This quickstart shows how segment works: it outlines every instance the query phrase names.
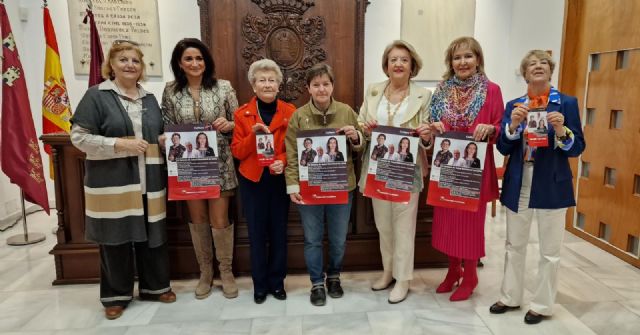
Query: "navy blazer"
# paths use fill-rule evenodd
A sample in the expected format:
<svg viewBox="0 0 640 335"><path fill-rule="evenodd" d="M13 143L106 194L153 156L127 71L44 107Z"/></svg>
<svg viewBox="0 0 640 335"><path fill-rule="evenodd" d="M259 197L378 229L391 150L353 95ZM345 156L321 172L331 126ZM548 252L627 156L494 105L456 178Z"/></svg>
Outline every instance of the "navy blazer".
<svg viewBox="0 0 640 335"><path fill-rule="evenodd" d="M549 126L548 147L537 148L535 155L534 170L532 180L529 208L548 209L556 209L576 206L573 190L572 174L568 160L569 157L577 157L582 153L586 145L584 140L577 101L575 97L565 95L552 88L547 108L548 112L558 111L564 115L564 125L573 132L574 140L572 145L567 151L555 146L555 131ZM500 199L501 203L511 210L517 213L522 180L524 153L524 146L522 132L517 140L509 140L506 135L506 130L511 122L511 114L515 103L521 103L527 100L526 96L508 102L505 109L502 131L497 142L497 149L504 155L510 155L504 175Z"/></svg>

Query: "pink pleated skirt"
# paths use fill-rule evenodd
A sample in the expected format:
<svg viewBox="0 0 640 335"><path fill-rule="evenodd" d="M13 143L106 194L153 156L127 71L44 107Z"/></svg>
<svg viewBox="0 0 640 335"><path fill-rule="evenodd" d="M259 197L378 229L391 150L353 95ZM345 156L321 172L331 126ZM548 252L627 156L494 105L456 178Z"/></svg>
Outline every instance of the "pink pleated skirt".
<svg viewBox="0 0 640 335"><path fill-rule="evenodd" d="M434 248L450 256L465 259L478 259L485 256L485 248L484 227L486 211L486 204L481 204L477 212L458 210L440 207L434 207L434 212L432 230L432 244Z"/></svg>

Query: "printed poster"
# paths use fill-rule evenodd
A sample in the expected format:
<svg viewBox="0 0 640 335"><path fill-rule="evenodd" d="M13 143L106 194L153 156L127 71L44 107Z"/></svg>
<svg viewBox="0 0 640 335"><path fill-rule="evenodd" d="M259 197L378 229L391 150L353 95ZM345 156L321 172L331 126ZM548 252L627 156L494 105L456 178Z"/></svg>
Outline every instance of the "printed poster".
<svg viewBox="0 0 640 335"><path fill-rule="evenodd" d="M269 166L274 163L275 159L274 138L274 134L261 132L256 134L256 149L259 166Z"/></svg>
<svg viewBox="0 0 640 335"><path fill-rule="evenodd" d="M372 142L368 153L369 157L366 186L364 192L365 196L378 199L402 203L408 203L414 187L414 180L416 164L418 157L418 144L419 138L413 129L384 126L377 126L371 136Z"/></svg>
<svg viewBox="0 0 640 335"><path fill-rule="evenodd" d="M485 165L487 146L487 142L474 141L472 134L457 132L447 132L435 138L430 179L427 200L427 204L437 206L471 211L475 211L479 208L482 176Z"/></svg>
<svg viewBox="0 0 640 335"><path fill-rule="evenodd" d="M548 131L547 112L543 109L531 109L528 113L525 131L524 132L526 135L528 145L532 147L548 147Z"/></svg>
<svg viewBox="0 0 640 335"><path fill-rule="evenodd" d="M211 129L210 125L169 125L165 127L166 140L165 145L168 173L168 200L188 200L218 198L220 194L219 155L218 151L216 131Z"/></svg>
<svg viewBox="0 0 640 335"><path fill-rule="evenodd" d="M303 203L308 205L323 204L348 204L348 195L347 148L346 137L340 134L333 128L312 130L298 131L297 136L300 193Z"/></svg>

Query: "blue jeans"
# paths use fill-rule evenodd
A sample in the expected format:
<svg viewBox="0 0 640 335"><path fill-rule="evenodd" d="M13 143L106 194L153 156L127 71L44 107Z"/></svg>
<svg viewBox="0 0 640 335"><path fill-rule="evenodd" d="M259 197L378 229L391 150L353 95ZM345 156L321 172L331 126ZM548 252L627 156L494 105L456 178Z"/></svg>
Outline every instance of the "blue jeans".
<svg viewBox="0 0 640 335"><path fill-rule="evenodd" d="M324 284L323 261L323 241L325 221L325 214L328 226L329 256L327 274L327 278L339 278L340 271L342 267L351 209L353 194L351 190L348 197L348 203L339 205L298 205L297 207L301 217L304 233L304 254L305 260L310 277L312 285Z"/></svg>

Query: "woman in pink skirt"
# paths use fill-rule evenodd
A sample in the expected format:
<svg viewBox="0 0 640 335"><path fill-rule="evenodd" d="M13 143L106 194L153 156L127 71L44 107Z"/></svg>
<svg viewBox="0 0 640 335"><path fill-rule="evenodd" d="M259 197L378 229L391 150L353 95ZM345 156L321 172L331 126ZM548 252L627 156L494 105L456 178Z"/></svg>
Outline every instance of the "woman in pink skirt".
<svg viewBox="0 0 640 335"><path fill-rule="evenodd" d="M434 208L432 235L432 245L438 250L448 255L449 265L446 277L436 290L437 293L451 292L455 283L462 278L462 282L450 298L451 301L467 300L478 283L476 268L478 260L485 255L484 244L484 227L486 208L486 203L498 197L497 179L493 154L493 147L500 130L500 122L504 107L500 87L488 79L483 70L484 63L482 49L477 41L471 37L462 37L453 41L447 49L445 63L448 69L435 91L430 108L431 130L436 134L448 131L469 132L476 141L488 139L488 144L483 174L479 209L475 212L438 207ZM464 259L464 272L460 265Z"/></svg>

